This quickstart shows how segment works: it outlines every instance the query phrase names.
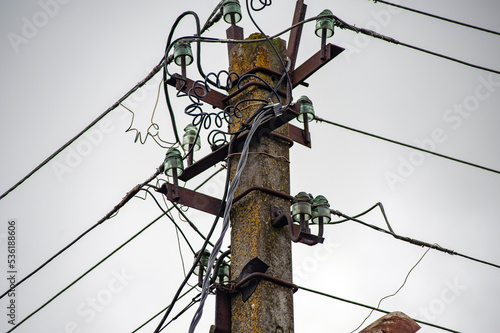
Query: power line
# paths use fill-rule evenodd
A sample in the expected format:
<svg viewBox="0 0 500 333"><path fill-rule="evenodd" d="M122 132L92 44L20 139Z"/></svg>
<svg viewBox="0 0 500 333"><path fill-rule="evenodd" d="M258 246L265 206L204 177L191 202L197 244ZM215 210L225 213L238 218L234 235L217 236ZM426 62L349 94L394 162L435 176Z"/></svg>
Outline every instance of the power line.
<svg viewBox="0 0 500 333"><path fill-rule="evenodd" d="M442 247L436 243L430 243L418 240L408 237L399 235L395 233L365 222L353 217L348 216L337 210L331 209L331 213L344 218L363 225L370 228L380 232L388 234L399 240L412 244L423 247L433 248L433 249L452 255L458 256L474 261L497 268L500 268L500 265L499 265L479 259L466 255L457 252L446 248Z"/></svg>
<svg viewBox="0 0 500 333"><path fill-rule="evenodd" d="M172 305L170 304L169 304L145 322L138 327L133 331L130 333L134 333L136 332L146 325L166 310ZM198 286L196 285L194 286L193 286L183 294L182 295L178 297L176 301L180 300L182 298Z"/></svg>
<svg viewBox="0 0 500 333"><path fill-rule="evenodd" d="M474 68L479 69L497 74L500 74L500 71L477 65L449 56L441 54L418 47L405 43L399 41L391 37L386 36L369 29L357 27L349 24L344 21L333 15L319 15L318 17L332 17L336 20L336 24L339 28L352 30L352 31L366 35L389 42L394 44L403 46L422 52L438 57L468 66Z"/></svg>
<svg viewBox="0 0 500 333"><path fill-rule="evenodd" d="M209 241L210 238L215 230L219 219L223 211L223 208L225 204L229 186L229 174L231 167L231 161L232 160L228 159L227 164L227 173L224 188L224 193L221 200L221 207L216 215L205 241L200 250L198 255L195 259L192 266L181 283L176 292L174 296L170 306L166 311L159 323L154 332L156 333L160 331L164 323L168 317L174 306L181 292L194 270L197 266ZM234 139L229 143L229 153L231 152Z"/></svg>
<svg viewBox="0 0 500 333"><path fill-rule="evenodd" d="M96 264L75 280L45 303L40 307L25 318L10 330L9 332L11 332L25 321L42 309L51 302L93 270L113 255L130 242L147 229L160 219L164 215L170 212L173 208L173 207L165 211L146 226L122 244L109 254ZM49 262L53 260L57 255L50 259L45 263L17 284L12 289L16 288L19 284L34 274L42 268ZM220 169L207 178L210 179L224 169ZM196 190L202 187L206 182L206 180L199 185L194 189ZM77 239L68 246L68 247L75 243ZM66 248L61 251L64 251L67 247Z"/></svg>
<svg viewBox="0 0 500 333"><path fill-rule="evenodd" d="M300 286L296 286L300 289L313 293L323 296L338 300L355 305L362 307L363 307L376 311L387 314L391 313L391 312L361 303L346 299L319 291L304 287ZM461 333L461 332L441 326L420 320L412 318L415 322L443 330L454 333Z"/></svg>
<svg viewBox="0 0 500 333"><path fill-rule="evenodd" d="M443 17L429 13L418 10L393 3L381 0L372 0L376 3L380 2L390 6L392 6L406 10L412 12L420 14L452 23L466 27L489 33L497 35L500 35L500 32L498 32L491 30L472 25L454 20Z"/></svg>
<svg viewBox="0 0 500 333"><path fill-rule="evenodd" d="M197 299L201 294L202 293L198 293L187 306L183 309L167 323L159 330L159 332L163 331L169 324L176 320L194 305L201 300Z"/></svg>
<svg viewBox="0 0 500 333"><path fill-rule="evenodd" d="M53 159L61 152L74 142L95 125L109 113L116 108L137 90L147 83L151 79L164 67L165 61L168 65L173 59L173 56L169 57L162 56L160 61L143 80L139 82L112 105L100 115L81 131L48 157L25 176L0 196L0 200L7 196L11 192L28 179L35 173ZM215 23L220 19L222 15L216 12L222 4L222 1L210 16L199 35L203 34L205 32Z"/></svg>
<svg viewBox="0 0 500 333"><path fill-rule="evenodd" d="M455 62L474 68L479 69L497 74L500 74L500 71L477 65L461 60L448 56L431 51L415 46L401 42L398 42L398 44L415 50L435 56Z"/></svg>
<svg viewBox="0 0 500 333"><path fill-rule="evenodd" d="M169 218L174 225L177 231L178 230L180 232L193 254L196 254L196 252L193 248L191 244L186 236L182 230L175 221L173 217L171 217L168 213L160 204L156 198L150 191L146 189L141 189L144 191L145 191L150 194L150 195L153 199L159 208L163 213L165 215Z"/></svg>
<svg viewBox="0 0 500 333"><path fill-rule="evenodd" d="M142 183L137 185L129 191L121 201L111 210L102 218L96 223L77 237L67 245L51 257L29 274L19 281L8 290L1 295L0 294L0 299L6 296L9 292L13 290L39 271L56 258L63 253L89 233L97 227L117 213L119 209L123 207L126 203L138 193L141 189L144 186L157 176L162 172L162 166L157 169L155 173Z"/></svg>
<svg viewBox="0 0 500 333"><path fill-rule="evenodd" d="M259 126L262 122L270 118L274 115L274 110L271 108L259 108L260 111L253 122L241 151L241 156L238 162L236 171L228 190L226 202L224 209L222 230L220 234L219 238L215 244L214 250L210 255L202 285L202 293L200 303L189 328L189 333L193 333L202 316L204 304L209 292L210 278L210 274L216 258L217 254L221 247L225 234L229 227L230 221L230 215L234 194L236 190L242 173L246 164L251 141L251 140Z"/></svg>
<svg viewBox="0 0 500 333"><path fill-rule="evenodd" d="M139 82L116 102L100 115L81 131L67 142L48 157L14 185L6 191L0 196L0 200L2 199L24 182L28 179L36 172L44 166L61 152L74 142L90 129L102 119L109 113L116 108L126 99L133 93L138 89L148 82L156 73L158 73L163 66L163 58L152 70L144 79Z"/></svg>
<svg viewBox="0 0 500 333"><path fill-rule="evenodd" d="M48 157L14 185L6 191L0 196L0 200L7 196L11 192L28 179L62 151L83 135L87 131L103 118L110 112L120 105L124 100L150 80L155 74L159 72L164 65L164 56L161 60L143 80L138 83L123 96L81 131L52 154ZM275 35L270 37L271 39L281 35L298 26L322 17L332 17L336 19L336 24L342 29L347 29L400 45L422 52L439 57L481 70L488 71L500 75L500 71L495 70L463 61L452 57L441 54L408 44L401 42L390 37L379 34L376 32L368 29L355 27L346 23L335 16L329 15L320 15L300 22L290 27ZM183 39L197 41L225 43L234 43L241 42L252 43L261 41L260 39L239 41L235 40L210 38L192 37L181 38ZM175 119L171 118L173 124L175 124ZM168 98L166 103L169 104ZM171 61L170 58L166 60Z"/></svg>
<svg viewBox="0 0 500 333"><path fill-rule="evenodd" d="M500 171L469 162L452 157L438 153L425 149L415 146L404 143L390 139L374 134L343 125L315 116L315 120L322 122L345 129L361 134L376 138L385 141L402 146L420 151L426 153L453 161L484 170L498 174L500 174Z"/></svg>
<svg viewBox="0 0 500 333"><path fill-rule="evenodd" d="M143 232L151 226L161 218L164 214L163 213L160 215L146 226L125 242L97 263L76 279L64 288L54 296L26 317L6 333L12 332L14 330L30 318L41 310L59 296L75 284L84 277L101 264L108 259L117 252Z"/></svg>

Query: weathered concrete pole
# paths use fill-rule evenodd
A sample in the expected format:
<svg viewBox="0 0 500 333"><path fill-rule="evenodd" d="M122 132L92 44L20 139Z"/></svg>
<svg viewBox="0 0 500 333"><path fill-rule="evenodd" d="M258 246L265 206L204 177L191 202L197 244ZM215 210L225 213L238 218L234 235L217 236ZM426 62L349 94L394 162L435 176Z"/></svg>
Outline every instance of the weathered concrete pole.
<svg viewBox="0 0 500 333"><path fill-rule="evenodd" d="M270 266L266 274L288 281L292 281L291 243L287 227L278 229L272 227L270 221L270 205L278 206L286 212L291 204L286 200L258 191L253 191L241 200L233 204L231 215L231 279L239 276L243 267L256 256ZM261 279L253 295L245 303L238 292L232 299L232 333L259 332L273 332L288 333L294 331L293 316L293 296L292 290ZM261 136L251 145L247 163L237 189L236 196L251 187L262 186L286 193L290 192L289 143L272 136ZM281 73L283 69L276 54L267 42L234 44L229 51L230 70L240 75L257 67L263 67ZM239 101L247 99L267 99L269 91L257 85L253 85L232 98L228 104L233 105ZM243 116L230 125L230 131L235 131L261 106L253 100L240 104ZM278 81L280 77L262 71L254 73L264 79L273 87ZM283 60L285 59L286 43L279 38L272 41ZM240 156L236 153L230 157L232 162L231 177L235 174L237 164ZM288 123L275 131L282 135L288 135ZM259 34L253 34L248 39L264 38ZM258 80L249 78L242 83ZM277 102L275 97L272 102Z"/></svg>

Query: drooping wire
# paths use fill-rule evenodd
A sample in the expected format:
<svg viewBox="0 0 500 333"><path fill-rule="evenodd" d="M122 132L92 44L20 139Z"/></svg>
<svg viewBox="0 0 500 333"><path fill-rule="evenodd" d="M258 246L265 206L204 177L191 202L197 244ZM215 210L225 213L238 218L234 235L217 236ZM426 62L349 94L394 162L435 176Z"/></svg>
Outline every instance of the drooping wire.
<svg viewBox="0 0 500 333"><path fill-rule="evenodd" d="M408 272L405 277L403 282L399 288L393 293L389 295L387 295L381 298L378 303L376 309L380 309L381 302L385 299L395 296L404 286L406 283L408 278L411 273L417 266L432 247L426 250L418 260L412 267ZM365 323L375 310L375 309L372 309L365 319L363 320L359 326L354 329L351 333L353 333L359 329ZM432 245L436 245L438 244L434 244Z"/></svg>
<svg viewBox="0 0 500 333"><path fill-rule="evenodd" d="M164 59L167 59L169 52L177 41L184 39L182 38L172 41L173 36L178 25L183 18L190 15L195 19L196 29L195 37L201 38L201 34L206 30L200 30L200 23L198 15L192 11L188 11L181 14L174 23L169 34L164 55ZM167 65L165 65L163 71L164 89L167 106L170 116L174 133L176 138L176 142L181 143L178 135L174 112L170 101L170 97L168 91L167 78L169 75ZM197 67L199 72L202 77L211 83L215 84L204 74L201 63L201 46L200 39L196 40L197 46ZM204 27L204 29L208 29L211 25L220 19L221 15L216 14L218 9L223 4L220 2L212 13ZM205 38L202 40L214 40L214 38Z"/></svg>
<svg viewBox="0 0 500 333"><path fill-rule="evenodd" d="M162 172L161 167L156 170L156 172L142 183L137 185L129 191L123 199L101 219L91 227L85 231L63 248L30 273L15 284L8 290L1 295L0 294L0 299L6 296L8 293L16 288L39 271L56 258L63 253L72 246L93 230L104 222L109 219L113 216L131 199L148 183Z"/></svg>
<svg viewBox="0 0 500 333"><path fill-rule="evenodd" d="M443 17L411 8L397 4L386 1L380 0L372 0L376 3L380 2L384 4L402 9L419 14L430 17L434 18L459 25L469 28L475 29L480 31L498 35L500 36L500 32L498 32L480 27L461 22Z"/></svg>
<svg viewBox="0 0 500 333"><path fill-rule="evenodd" d="M357 218L367 214L368 213L377 207L379 207L380 210L382 214L390 232L394 233L394 232L390 224L386 215L385 210L382 203L380 202L379 202L374 205L368 209L361 213L352 216L353 218ZM347 219L343 219L341 220L335 221L331 221L324 224L336 224L343 223L351 220Z"/></svg>
<svg viewBox="0 0 500 333"><path fill-rule="evenodd" d="M500 265L489 262L456 252L457 251L452 250L442 247L436 243L430 243L414 239L406 236L402 236L393 232L384 229L379 227L365 222L356 218L346 215L341 212L337 210L331 209L331 213L344 218L363 225L370 228L380 232L388 234L399 240L422 247L426 247L430 248L452 255L458 256L480 263L491 266L496 268L500 268Z"/></svg>
<svg viewBox="0 0 500 333"><path fill-rule="evenodd" d="M135 116L135 112L128 107L121 103L120 105L132 114L132 118L129 126L124 133L131 131L135 131L136 135L135 136L134 142L140 141L139 142L144 145L146 142L148 137L152 137L155 142L162 148L169 148L176 143L166 141L162 139L159 134L159 126L154 120L155 114L159 100L161 88L163 81L160 81L156 98L155 104L151 115L150 122L151 123L147 129L146 135L142 140L142 134L136 127L132 128L134 122ZM154 134L150 133L151 127L157 132Z"/></svg>
<svg viewBox="0 0 500 333"><path fill-rule="evenodd" d="M79 138L105 116L117 107L136 90L141 87L163 68L165 68L164 64L165 54L159 63L143 80L138 83L116 102L80 132L48 157L14 185L6 191L0 196L0 200L5 197L23 183L71 144ZM409 45L400 42L392 38L378 34L373 31L348 25L343 20L339 28L347 28L359 33L367 34L373 37L412 48L416 50L440 57L475 68L499 74L499 71L472 64L454 58L439 54ZM198 42L227 43L252 43L259 42L266 39L244 40L236 40L209 38L192 37L186 37L185 40ZM278 37L296 27L315 20L322 17L330 17L323 15L319 15L300 22L268 38L271 39ZM175 124L175 118L172 118L173 114L173 110L168 95L166 95L167 103L171 118L172 123ZM174 135L176 133L176 142L180 142L175 125ZM166 92L168 90L165 85L164 88ZM338 19L335 15L333 18Z"/></svg>
<svg viewBox="0 0 500 333"><path fill-rule="evenodd" d="M164 90L167 106L170 116L171 122L175 137L177 143L181 144L181 142L178 134L174 111L170 101L170 97L168 91L167 77L168 71L166 64L163 68L163 72ZM199 30L199 20L197 14L191 11L189 11L181 14L175 21L168 36L167 41L166 47L164 55L164 59L167 60L169 51L172 47L172 41L173 35L177 26L184 17L188 15L193 15L195 18Z"/></svg>
<svg viewBox="0 0 500 333"><path fill-rule="evenodd" d="M181 261L181 265L183 272L185 278L186 275L186 271L185 267L184 258L180 242L179 232L176 227L175 230L176 234L177 246L178 250Z"/></svg>
<svg viewBox="0 0 500 333"><path fill-rule="evenodd" d="M343 125L334 122L315 116L315 120L355 132L361 134L365 135L382 140L388 142L426 153L443 158L456 162L491 172L498 174L500 174L500 171L487 167L482 166L474 163L469 162L452 157L415 146L404 143L374 134Z"/></svg>
<svg viewBox="0 0 500 333"><path fill-rule="evenodd" d="M389 314L392 312L371 306L361 303L346 299L309 288L301 286L297 286L299 289L313 293L319 295L334 299L351 304L362 307L374 310L382 313ZM420 320L412 318L416 322L428 326L440 329L448 332L457 333L461 333L461 332L441 326Z"/></svg>
<svg viewBox="0 0 500 333"><path fill-rule="evenodd" d="M133 93L138 89L148 82L154 75L160 71L163 66L163 57L157 66L155 66L151 71L144 79L139 82L119 99L112 105L88 125L81 131L48 157L25 176L14 185L6 191L0 196L0 200L6 196L29 178L65 149L79 138L113 110L116 108Z"/></svg>

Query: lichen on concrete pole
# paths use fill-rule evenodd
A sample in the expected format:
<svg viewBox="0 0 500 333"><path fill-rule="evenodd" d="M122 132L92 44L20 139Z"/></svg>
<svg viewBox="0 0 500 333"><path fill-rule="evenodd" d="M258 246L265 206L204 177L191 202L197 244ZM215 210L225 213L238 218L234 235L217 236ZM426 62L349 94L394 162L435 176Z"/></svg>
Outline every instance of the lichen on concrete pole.
<svg viewBox="0 0 500 333"><path fill-rule="evenodd" d="M278 206L286 212L291 204L286 200L258 191L253 191L234 204L231 213L231 279L238 277L242 269L250 260L257 257L269 265L268 274L287 281L292 281L291 243L287 228L274 229L270 222L270 205ZM294 331L293 314L293 294L291 289L261 279L253 295L245 303L237 292L232 299L232 333L259 332L279 332L288 333ZM258 134L259 138L250 145L250 153L237 190L236 196L251 187L262 186L286 193L290 192L289 143L273 136ZM241 75L255 68L262 67L280 73L284 71L278 56L268 42L263 42L234 44L229 51L229 70ZM258 85L252 85L228 101L229 106L243 100L249 100L240 104L242 118L235 118L228 130L234 132L263 104L254 100L269 100L270 91ZM264 70L254 73L274 87L277 83L280 76L271 74ZM272 41L282 60L286 59L286 43L279 38ZM241 147L235 147L236 151L231 153L231 178L234 177ZM282 135L288 135L288 123L275 131ZM280 87L282 103L284 103L286 79L284 84ZM251 81L259 81L253 77L242 81L242 86ZM253 34L248 39L258 39L263 38L261 34ZM271 103L278 102L275 96Z"/></svg>

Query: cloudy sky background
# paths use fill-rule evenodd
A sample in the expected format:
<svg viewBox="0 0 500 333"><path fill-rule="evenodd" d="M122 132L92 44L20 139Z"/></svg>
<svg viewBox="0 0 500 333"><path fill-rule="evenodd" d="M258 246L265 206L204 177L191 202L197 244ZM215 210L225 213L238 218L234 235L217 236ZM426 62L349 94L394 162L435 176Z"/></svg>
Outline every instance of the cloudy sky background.
<svg viewBox="0 0 500 333"><path fill-rule="evenodd" d="M0 192L4 192L109 107L153 68L160 61L172 23L183 11L195 9L203 23L218 1L35 1L0 3L1 143ZM347 50L308 80L309 88L297 87L294 97L306 94L313 102L318 116L335 122L499 170L500 76L423 54L413 50L337 29L331 41ZM296 144L291 149L291 194L304 191L327 196L333 208L352 216L381 201L390 221L396 233L440 245L471 256L499 264L500 175L428 155L325 124L312 123L312 150ZM7 276L7 220L16 218L18 235L18 278L22 278L105 215L134 186L151 176L166 153L149 138L145 144L134 143L135 133L124 133L131 123L131 113L121 107L111 113L86 136L82 137L0 202L0 265ZM14 332L131 332L170 302L184 275L173 224L164 217L18 328ZM397 291L407 273L426 250L353 223L326 227L325 244L312 247L293 243L294 283L374 306L380 298ZM500 269L431 250L414 270L398 295L382 302L381 309L402 311L413 317L464 332L493 331L497 326ZM327 8L349 23L368 28L413 45L499 70L500 37L362 0L308 1L308 18ZM112 219L103 224L18 288L16 321L20 321L162 213L153 201L134 198ZM296 332L350 332L360 324L370 310L299 291L294 296ZM500 6L495 0L402 1L410 7L498 31ZM123 104L135 111L134 126L143 132L147 129L161 79L158 75ZM290 25L295 1L277 1L254 17L270 36ZM203 46L203 69L216 72L227 68L226 45ZM319 50L320 41L314 34L314 22L305 26L297 65ZM174 140L162 93L155 117L162 139ZM209 297L198 332L207 332L213 321L213 297ZM188 216L207 234L212 217L189 209ZM191 120L182 114L187 101L173 98L179 131ZM224 180L223 172L201 190L220 198ZM192 310L167 327L170 332L186 331L193 314ZM174 214L196 250L203 241ZM191 17L182 22L176 36L192 35L195 31ZM205 35L224 38L227 25L220 21ZM8 297L0 300L2 332L10 328L6 319ZM380 213L374 211L362 219L385 228ZM193 188L218 169L218 165L186 184ZM187 268L193 257L182 239L181 248ZM257 31L244 13L245 36ZM182 309L194 294L177 303L173 315ZM195 156L202 157L210 151L204 137L204 148ZM153 332L158 318L140 332ZM19 44L11 43L13 33L25 39ZM1 278L1 291L7 290L7 280ZM425 326L420 332L442 332ZM363 326L381 316L374 314ZM188 68L188 75L195 77L194 68Z"/></svg>

